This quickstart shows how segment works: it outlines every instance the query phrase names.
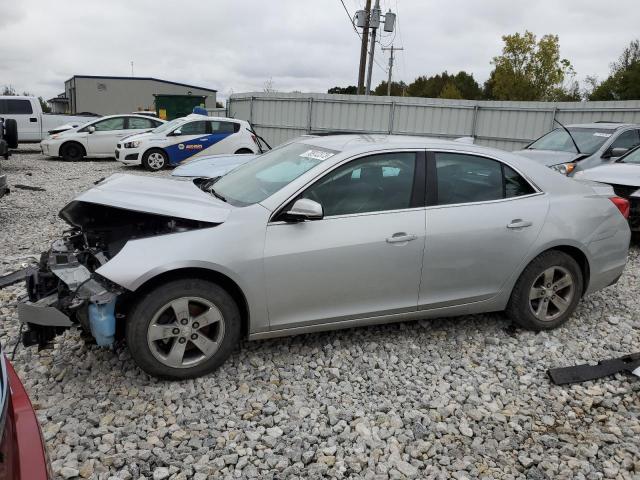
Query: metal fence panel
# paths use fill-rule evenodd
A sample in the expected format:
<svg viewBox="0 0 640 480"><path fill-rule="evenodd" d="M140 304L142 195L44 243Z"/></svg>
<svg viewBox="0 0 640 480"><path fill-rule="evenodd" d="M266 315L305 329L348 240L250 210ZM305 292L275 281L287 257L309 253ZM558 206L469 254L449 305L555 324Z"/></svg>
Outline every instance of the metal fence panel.
<svg viewBox="0 0 640 480"><path fill-rule="evenodd" d="M464 136L474 136L476 143L508 150L514 150L522 147L555 127L554 118L566 124L591 122L604 120L629 123L640 123L640 101L590 102L504 102L434 99L407 97L389 97L304 93L255 93L233 94L228 101L228 116L248 120L253 124L257 132L274 146L304 133L341 132L390 133L453 138Z"/></svg>

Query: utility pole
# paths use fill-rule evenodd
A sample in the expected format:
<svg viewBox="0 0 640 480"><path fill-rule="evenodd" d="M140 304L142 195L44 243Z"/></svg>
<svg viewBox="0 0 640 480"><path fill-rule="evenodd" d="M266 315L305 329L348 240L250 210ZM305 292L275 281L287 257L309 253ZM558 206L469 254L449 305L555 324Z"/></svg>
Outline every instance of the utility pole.
<svg viewBox="0 0 640 480"><path fill-rule="evenodd" d="M368 40L369 24L371 5L371 0L366 0L365 13L365 21L362 36L361 43L360 60L359 67L358 88L357 93L360 94L364 93L365 70L366 68L367 54Z"/></svg>
<svg viewBox="0 0 640 480"><path fill-rule="evenodd" d="M389 48L384 48L383 46L382 50L385 51L389 50L390 52L389 64L388 75L387 96L391 96L391 90L392 72L394 61L394 51L400 51L404 49L402 48L395 48L393 45Z"/></svg>
<svg viewBox="0 0 640 480"><path fill-rule="evenodd" d="M380 13L380 1L376 0L374 8L371 15L373 22L369 21L370 25L372 24L374 25L370 27L372 31L371 34L371 38L369 54L369 60L367 76L367 81L366 86L365 95L370 95L372 72L374 60L375 46L376 32L379 25Z"/></svg>

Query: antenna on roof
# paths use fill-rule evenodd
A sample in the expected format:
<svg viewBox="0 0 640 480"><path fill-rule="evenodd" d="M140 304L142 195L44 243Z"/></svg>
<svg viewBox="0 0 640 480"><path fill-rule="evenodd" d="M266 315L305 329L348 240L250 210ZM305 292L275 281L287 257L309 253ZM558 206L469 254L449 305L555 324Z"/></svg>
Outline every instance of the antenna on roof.
<svg viewBox="0 0 640 480"><path fill-rule="evenodd" d="M133 78L134 74L134 62L132 61L130 62L131 68L131 75Z"/></svg>

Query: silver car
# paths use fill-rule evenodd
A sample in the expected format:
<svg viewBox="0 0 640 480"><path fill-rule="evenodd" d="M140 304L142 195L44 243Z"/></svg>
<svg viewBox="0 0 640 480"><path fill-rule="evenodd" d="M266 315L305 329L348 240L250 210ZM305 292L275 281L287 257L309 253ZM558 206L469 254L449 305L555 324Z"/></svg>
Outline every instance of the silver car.
<svg viewBox="0 0 640 480"><path fill-rule="evenodd" d="M631 149L640 144L640 125L619 123L601 122L569 125L563 128L557 128L537 139L522 150L513 152L547 166L563 174L570 176L578 172L613 162Z"/></svg>
<svg viewBox="0 0 640 480"><path fill-rule="evenodd" d="M111 346L122 330L136 364L153 376L178 379L207 374L222 364L243 337L257 339L399 321L505 310L522 327L537 330L555 328L568 320L582 296L614 284L625 269L630 230L609 186L576 182L510 153L467 144L412 137L346 135L303 139L273 150L215 180L201 181L114 175L76 198L60 214L74 228L44 255L38 269L27 278L30 300L19 306L20 320L28 325L27 342L44 344L65 327L80 325L101 345Z"/></svg>

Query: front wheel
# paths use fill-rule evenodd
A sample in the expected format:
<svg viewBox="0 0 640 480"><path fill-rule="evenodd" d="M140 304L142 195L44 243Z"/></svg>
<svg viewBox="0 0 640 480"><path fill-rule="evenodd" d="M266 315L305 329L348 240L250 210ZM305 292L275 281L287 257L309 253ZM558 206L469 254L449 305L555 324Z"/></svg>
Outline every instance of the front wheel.
<svg viewBox="0 0 640 480"><path fill-rule="evenodd" d="M82 160L85 154L84 148L79 144L75 142L70 142L63 145L60 150L60 155L65 161L69 161L73 162Z"/></svg>
<svg viewBox="0 0 640 480"><path fill-rule="evenodd" d="M145 153L142 158L142 164L147 170L152 171L158 171L165 167L168 163L168 158L165 152L158 149L153 149L155 150L150 150Z"/></svg>
<svg viewBox="0 0 640 480"><path fill-rule="evenodd" d="M516 283L507 306L506 313L511 319L524 328L536 331L552 329L564 324L574 312L583 292L583 277L580 267L572 257L563 252L552 250L541 254L532 261L525 269Z"/></svg>
<svg viewBox="0 0 640 480"><path fill-rule="evenodd" d="M198 377L214 371L227 359L240 338L240 313L237 305L231 296L221 287L208 281L197 279L182 279L169 282L145 294L131 311L126 326L126 339L132 356L140 368L150 375L167 379L184 379Z"/></svg>

